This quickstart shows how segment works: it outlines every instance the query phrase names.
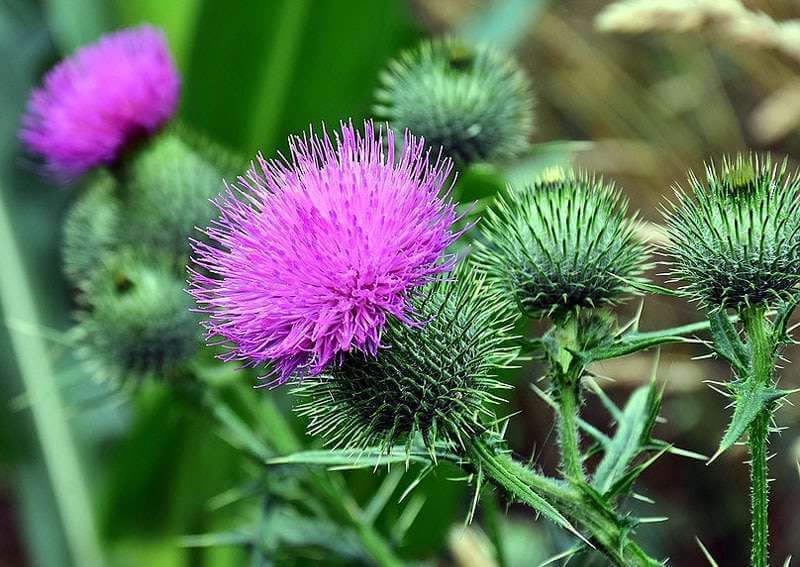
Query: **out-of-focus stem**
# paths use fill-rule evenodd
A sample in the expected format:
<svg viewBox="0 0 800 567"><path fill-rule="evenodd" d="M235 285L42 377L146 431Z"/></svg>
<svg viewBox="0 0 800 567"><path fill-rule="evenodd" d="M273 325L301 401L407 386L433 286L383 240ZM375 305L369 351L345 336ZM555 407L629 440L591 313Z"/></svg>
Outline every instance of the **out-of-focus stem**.
<svg viewBox="0 0 800 567"><path fill-rule="evenodd" d="M69 424L59 392L57 378L51 365L48 349L39 335L11 332L11 344L30 405L36 432L46 464L65 534L75 565L94 567L104 565L103 553L96 530L91 501ZM0 257L0 304L6 319L17 320L37 325L38 313L25 275L26 271L21 258L0 190Z"/></svg>

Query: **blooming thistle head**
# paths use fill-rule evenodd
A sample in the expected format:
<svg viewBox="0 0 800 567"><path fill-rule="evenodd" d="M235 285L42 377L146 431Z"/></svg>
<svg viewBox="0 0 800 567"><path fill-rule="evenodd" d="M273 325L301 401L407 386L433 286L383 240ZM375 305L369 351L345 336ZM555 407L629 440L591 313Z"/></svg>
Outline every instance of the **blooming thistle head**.
<svg viewBox="0 0 800 567"><path fill-rule="evenodd" d="M406 133L401 149L396 150L393 133L366 121L362 132L343 122L338 133L289 138L290 159L260 162L216 200L220 215L205 231L209 242L195 241L190 289L201 310L211 315L206 324L209 336L218 336L231 347L224 357L254 365L271 363L277 375L275 382L285 382L295 370L316 374L354 349L375 357L386 322L393 317L411 324L414 315L410 299L416 289L452 267L453 261L444 251L458 237L452 228L458 217L450 200L442 194L452 165L448 159L433 159L423 140Z"/></svg>
<svg viewBox="0 0 800 567"><path fill-rule="evenodd" d="M41 87L32 92L19 136L31 151L43 158L49 171L62 180L74 178L97 166L113 164L127 147L139 137L155 133L174 113L179 99L180 79L161 31L147 25L108 34L96 42L82 48L48 72Z"/></svg>
<svg viewBox="0 0 800 567"><path fill-rule="evenodd" d="M440 442L462 445L464 440L484 430L485 418L494 418L490 404L500 400L492 391L506 386L495 379L498 370L509 366L516 359L517 349L510 342L516 316L505 301L488 289L483 279L461 268L456 271L456 281L442 279L428 286L413 299L415 310L426 322L419 327L396 319L387 324L384 338L388 347L375 357L362 353L348 353L341 365L330 369L324 375L303 381L295 391L299 398L298 411L310 418L309 433L322 435L330 444L354 449L376 446L386 449L395 444L410 444L419 437L430 449Z"/></svg>
<svg viewBox="0 0 800 567"><path fill-rule="evenodd" d="M711 309L728 308L740 309L751 305L766 305L786 299L800 281L800 175L787 173L787 163L774 164L769 156L761 157L752 154L723 159L720 170L712 163L707 164L705 182L690 173L689 182L694 198L679 188L675 190L677 201L664 211L667 220L669 242L664 251L671 257L668 263L670 275L684 284L684 291L703 306Z"/></svg>
<svg viewBox="0 0 800 567"><path fill-rule="evenodd" d="M442 147L446 154L463 163L515 157L526 148L533 128L533 99L529 82L525 74L512 59L486 46L474 46L456 38L423 42L419 47L405 52L381 74L381 88L376 93L375 113L399 130L407 129L424 137L429 144Z"/></svg>
<svg viewBox="0 0 800 567"><path fill-rule="evenodd" d="M553 169L528 186L510 187L505 195L500 197L496 206L488 212L481 226L483 239L479 241L475 261L506 297L513 298L526 313L534 317L564 316L583 308L593 308L618 303L621 297L633 291L624 280L638 280L647 267L648 247L635 236L636 218L626 217L627 203L613 185L593 176Z"/></svg>
<svg viewBox="0 0 800 567"><path fill-rule="evenodd" d="M126 249L107 259L98 274L93 278L89 295L91 303L90 310L80 313L77 330L79 352L96 376L112 381L139 380L149 377L159 377L177 368L195 352L200 342L197 314L192 312L192 299L184 292L184 282L177 276L173 262L167 258L146 256Z"/></svg>

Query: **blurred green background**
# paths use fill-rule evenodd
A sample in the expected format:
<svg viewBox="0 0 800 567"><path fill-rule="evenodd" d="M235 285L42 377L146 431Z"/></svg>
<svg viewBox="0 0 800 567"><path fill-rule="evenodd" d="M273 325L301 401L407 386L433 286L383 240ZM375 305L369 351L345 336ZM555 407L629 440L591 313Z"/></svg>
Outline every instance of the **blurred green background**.
<svg viewBox="0 0 800 567"><path fill-rule="evenodd" d="M60 274L60 225L74 189L55 188L42 179L20 148L15 134L30 89L60 56L112 29L147 21L164 28L184 79L180 118L247 157L282 149L286 136L316 122L368 117L379 70L397 52L424 37L456 31L513 50L530 74L538 97L536 143L579 139L574 161L617 180L646 219L658 222L657 207L671 184L708 157L744 148L769 149L796 159L799 150L798 60L768 46L727 38L702 27L679 34L616 35L597 32L593 20L604 3L578 1L508 0L494 3L475 0L116 0L3 0L0 7L0 304L5 324L0 329L0 565L71 565L66 534L93 537L84 517L62 519L42 447L67 455L73 441L105 557L112 565L247 565L247 554L234 546L199 549L181 546L181 536L225 529L238 523L237 511L213 512L208 501L239 483L245 474L234 450L210 431L208 424L157 383L122 401L88 379L72 358L62 333L70 326L71 294ZM644 545L679 566L705 565L693 537L699 536L722 565L743 565L747 556L747 472L744 451L736 449L709 467L693 461L665 458L646 474L640 492L656 500L654 515L670 516L667 523L641 528ZM682 447L711 454L726 423L725 401L702 384L703 379L725 379L728 368L715 362L689 360L704 351L701 345L666 349L659 376L668 383L661 437ZM467 532L462 529L469 498L465 485L448 480L458 471L441 470L418 489L428 497L402 551L405 557L445 565L493 565L482 541L483 516ZM778 417L787 428L774 445L772 518L774 558L800 554L798 410L787 406ZM550 412L528 388L518 387L508 409L518 412L509 438L515 450L552 471L554 454ZM513 564L533 565L568 544L555 531L514 506L502 527ZM600 371L617 379L609 389L618 400L649 376L650 353L607 363ZM692 306L648 298L643 326L656 328L700 319ZM467 201L499 186L497 175L478 168L463 175L460 193ZM748 4L778 19L800 18L800 5L790 0L766 0ZM365 500L374 490L382 474L347 473L352 492ZM610 425L595 400L589 399L587 418L602 427ZM786 365L784 387L797 386L800 365ZM276 396L283 407L290 405L282 393L257 390L253 396ZM554 158L542 147L530 157L537 164ZM520 376L536 376L536 367L525 367ZM80 490L67 486L66 493L80 500ZM42 423L53 437L41 438Z"/></svg>

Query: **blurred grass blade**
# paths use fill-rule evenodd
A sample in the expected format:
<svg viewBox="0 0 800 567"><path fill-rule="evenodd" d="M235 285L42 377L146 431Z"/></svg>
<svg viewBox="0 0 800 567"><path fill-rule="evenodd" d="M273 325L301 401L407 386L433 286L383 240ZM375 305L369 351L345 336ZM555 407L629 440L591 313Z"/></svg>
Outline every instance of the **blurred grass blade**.
<svg viewBox="0 0 800 567"><path fill-rule="evenodd" d="M91 502L59 391L57 378L52 366L45 341L38 335L11 333L11 344L30 405L37 434L47 467L67 539L75 565L94 567L105 565L95 526ZM0 242L4 243L0 250L0 305L7 319L26 321L33 325L39 325L39 318L27 280L25 267L21 258L6 206L3 190L0 186Z"/></svg>

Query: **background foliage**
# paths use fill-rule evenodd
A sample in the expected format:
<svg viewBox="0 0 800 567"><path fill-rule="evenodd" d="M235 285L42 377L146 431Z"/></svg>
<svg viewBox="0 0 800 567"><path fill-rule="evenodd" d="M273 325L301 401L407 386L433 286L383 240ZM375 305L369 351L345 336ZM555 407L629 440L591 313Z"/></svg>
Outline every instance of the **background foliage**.
<svg viewBox="0 0 800 567"><path fill-rule="evenodd" d="M647 33L635 36L600 33L593 22L600 4L577 1L508 0L488 5L477 0L372 0L240 0L137 0L5 0L0 6L0 298L4 325L0 329L0 564L69 565L65 534L71 529L89 533L85 516L61 520L43 447L64 450L72 438L92 506L103 551L114 565L240 565L246 558L234 547L188 548L182 537L235 526L237 510L212 511L212 498L235 485L244 476L235 452L162 384L150 384L130 402L89 381L71 356L62 332L70 326L70 291L60 273L60 225L74 189L56 189L37 176L14 137L29 89L59 56L111 29L145 21L164 27L184 78L181 119L246 156L280 150L287 134L317 122L369 116L378 73L388 59L423 36L455 31L514 50L530 74L538 97L536 142L571 140L588 143L543 146L523 165L504 172L522 177L573 150L578 163L617 180L647 220L658 221L657 207L673 180L683 181L687 167L699 168L704 158L749 147L796 156L800 146L791 117L799 117L798 60L781 48L728 35L712 26L666 34L643 14L630 15ZM642 490L671 521L640 532L644 543L677 566L705 564L693 538L698 535L722 565L739 565L747 555L744 451L732 451L710 466L674 457L664 458L644 475ZM703 346L665 348L658 377L668 383L660 438L711 455L727 420L723 399L704 386L701 380L725 378L728 369L715 361L689 361ZM407 558L433 558L443 564L492 565L486 536L494 531L491 517L481 516L469 530L462 529L469 499L463 484L453 483L443 469L425 480L418 491L428 497L402 551ZM800 554L797 427L800 413L789 405L779 416L787 430L778 438L773 507L774 558ZM550 410L533 392L519 387L507 410L519 412L509 437L516 452L550 469L555 463ZM503 537L509 564L533 565L566 545L558 533L512 506ZM648 379L652 353L604 363L597 371L618 378L604 388L617 400ZM701 318L691 305L653 298L644 306L643 329L686 323ZM464 201L481 197L497 188L497 173L478 166L463 175L458 192ZM800 6L789 0L764 0L750 4L777 19L800 17ZM383 476L359 471L345 475L356 496L366 501ZM588 417L596 423L607 422L597 399L588 400ZM790 363L782 387L796 387L799 373ZM391 502L379 521L387 529L397 518ZM252 396L274 396L285 409L289 405L283 394L258 390ZM538 376L536 367L527 367L507 380Z"/></svg>

